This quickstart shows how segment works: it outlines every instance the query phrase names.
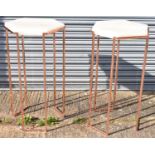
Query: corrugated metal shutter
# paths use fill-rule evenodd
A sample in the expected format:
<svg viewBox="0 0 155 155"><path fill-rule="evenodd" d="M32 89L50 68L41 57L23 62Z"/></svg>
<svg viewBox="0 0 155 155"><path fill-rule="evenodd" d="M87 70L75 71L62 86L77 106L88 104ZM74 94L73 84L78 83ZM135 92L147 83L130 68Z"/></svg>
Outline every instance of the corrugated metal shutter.
<svg viewBox="0 0 155 155"><path fill-rule="evenodd" d="M89 89L89 71L91 52L91 28L95 21L102 20L116 19L116 17L73 17L40 17L43 18L54 18L65 23L67 27L66 42L66 85L68 90L84 90ZM139 84L143 59L144 40L133 40L131 41L122 41L120 49L119 76L119 80L118 82L120 90L135 90L139 89ZM25 37L25 48L26 56L27 72L28 88L32 90L38 90L43 89L42 52L42 42L41 38L37 37ZM117 17L117 19L125 19L145 23L149 25L150 29L150 38L148 58L147 68L145 82L144 90L155 90L155 67L154 63L155 57L155 17ZM100 60L99 67L99 89L108 89L108 84L109 74L111 54L111 43L112 43L110 39L103 38L101 42ZM5 34L3 27L3 22L15 19L20 17L0 17L0 89L8 89L8 67L6 61ZM48 36L46 40L47 58L47 83L49 89L53 89L52 85L53 77L53 67L52 63L53 61L52 54L53 56L52 47L52 37ZM13 35L10 35L11 62L12 64L12 73L13 85L14 89L18 89L18 83L17 60L16 43ZM61 33L57 33L57 84L60 90L61 88L62 76L62 66L61 68L62 61L61 57L62 51L62 45Z"/></svg>

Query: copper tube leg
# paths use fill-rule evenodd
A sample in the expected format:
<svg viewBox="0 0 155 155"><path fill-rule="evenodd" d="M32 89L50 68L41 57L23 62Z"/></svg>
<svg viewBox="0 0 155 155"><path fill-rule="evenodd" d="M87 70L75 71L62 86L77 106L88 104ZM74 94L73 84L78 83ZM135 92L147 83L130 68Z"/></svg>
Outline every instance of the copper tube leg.
<svg viewBox="0 0 155 155"><path fill-rule="evenodd" d="M90 88L89 103L89 116L88 125L91 125L91 121L92 109L92 93L93 79L93 72L94 58L94 51L95 39L95 35L93 31L92 34L92 49L91 58L90 73Z"/></svg>
<svg viewBox="0 0 155 155"><path fill-rule="evenodd" d="M8 35L8 31L6 28L6 43L7 57L8 68L9 82L9 87L10 101L10 109L12 113L12 115L15 115L14 108L14 100L12 86L12 82L11 69L10 56L9 41Z"/></svg>
<svg viewBox="0 0 155 155"><path fill-rule="evenodd" d="M63 109L63 113L65 113L65 28L63 31L63 92L62 96L63 94L62 99Z"/></svg>
<svg viewBox="0 0 155 155"><path fill-rule="evenodd" d="M65 28L63 31L63 60L62 60L63 62L62 71L63 69L62 73L63 71L62 79L63 77L62 82L63 87L62 90L63 88L62 93L62 111L58 109L57 103L57 99L56 84L56 51L57 53L56 48L56 33L53 33L53 79L54 95L54 108L56 113L62 118L64 117L65 109Z"/></svg>
<svg viewBox="0 0 155 155"><path fill-rule="evenodd" d="M23 107L24 107L23 103L22 88L22 83L21 74L21 70L20 55L19 41L19 37L18 33L16 33L16 37L17 47L17 51L18 65L18 73L19 83L19 87L20 91L19 89L20 93L19 91L20 99L20 109L22 116L22 128L24 131L24 112Z"/></svg>
<svg viewBox="0 0 155 155"><path fill-rule="evenodd" d="M109 132L110 119L110 115L112 100L112 89L113 79L114 65L114 61L115 47L115 42L116 38L113 38L113 43L112 52L111 65L110 74L109 89L109 101L108 106L106 120L107 118L106 123L106 133L108 136Z"/></svg>
<svg viewBox="0 0 155 155"><path fill-rule="evenodd" d="M54 104L55 110L57 108L56 105L57 104L56 101L57 103L56 98L56 45L55 32L53 35L53 52L54 50L53 55L54 55L53 58L53 64L54 62L53 67L54 65L53 74L54 72L53 76L54 90Z"/></svg>
<svg viewBox="0 0 155 155"><path fill-rule="evenodd" d="M142 97L144 82L145 71L147 58L148 47L149 37L147 37L146 40L146 42L144 54L144 59L142 72L141 79L140 90L138 102L137 106L137 110L136 123L136 130L139 130L140 118L142 106Z"/></svg>
<svg viewBox="0 0 155 155"><path fill-rule="evenodd" d="M22 53L23 63L24 77L24 98L25 104L26 106L28 101L27 94L27 84L26 71L26 67L25 58L25 54L24 41L24 37L22 34Z"/></svg>
<svg viewBox="0 0 155 155"><path fill-rule="evenodd" d="M45 131L47 131L47 124L48 110L47 96L46 83L46 56L45 41L45 34L42 35L43 47L43 65L44 79L44 96L45 110Z"/></svg>
<svg viewBox="0 0 155 155"><path fill-rule="evenodd" d="M99 44L100 40L99 36L97 36L97 46L96 59L96 75L95 84L95 88L94 101L94 110L96 110L96 102L97 98L98 84L98 71L99 57L99 46L100 42Z"/></svg>
<svg viewBox="0 0 155 155"><path fill-rule="evenodd" d="M120 44L120 40L117 41L117 46L116 59L115 73L114 89L114 101L113 99L114 103L115 105L117 91L117 87L118 77L118 71L119 57L119 50Z"/></svg>

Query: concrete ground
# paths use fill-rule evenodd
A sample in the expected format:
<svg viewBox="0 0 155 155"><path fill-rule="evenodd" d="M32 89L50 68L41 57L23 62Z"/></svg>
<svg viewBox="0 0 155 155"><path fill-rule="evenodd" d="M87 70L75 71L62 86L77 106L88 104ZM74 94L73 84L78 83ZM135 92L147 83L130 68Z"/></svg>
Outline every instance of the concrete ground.
<svg viewBox="0 0 155 155"><path fill-rule="evenodd" d="M89 91L70 91L66 92L66 114L64 119L60 118L60 122L55 125L48 126L48 133L37 131L25 132L21 131L21 127L16 124L17 120L20 116L20 112L17 117L12 117L10 113L9 104L9 92L4 91L0 93L0 137L32 137L54 137L52 138L58 137L66 138L64 137L79 138L83 137L90 138L100 138L105 137L99 132L97 132L87 127L88 109L88 103ZM142 138L142 137L151 138L155 137L155 92L143 92L143 98L142 115L141 120L140 131L136 132L135 127L135 119L137 100L137 92L127 91L119 91L117 95L117 100L111 113L110 133L109 137L118 138L133 138L137 137ZM44 118L44 111L43 92L39 91L28 91L28 98L29 102L25 106L25 114L39 118ZM105 126L106 113L102 111L103 112L93 112L92 119L92 124L100 130L104 130ZM106 107L108 97L108 93L104 91L98 92L97 101L97 108L102 108ZM48 92L48 106L49 104L48 112L49 116L59 117L58 116L53 109L53 92ZM19 93L14 91L14 107L16 112L19 112L20 109L19 100ZM62 97L61 99L61 92L57 92L57 102L61 110ZM85 120L81 122L78 122L79 119ZM38 128L44 129L44 127L40 127Z"/></svg>

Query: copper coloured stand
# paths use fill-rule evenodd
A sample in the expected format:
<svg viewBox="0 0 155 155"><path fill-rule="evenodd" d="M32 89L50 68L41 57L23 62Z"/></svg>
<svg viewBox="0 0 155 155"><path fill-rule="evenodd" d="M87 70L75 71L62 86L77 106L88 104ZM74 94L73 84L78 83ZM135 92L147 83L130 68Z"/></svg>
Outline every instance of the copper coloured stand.
<svg viewBox="0 0 155 155"><path fill-rule="evenodd" d="M56 30L48 33L44 33L42 34L43 54L43 68L44 88L44 99L45 119L45 130L39 130L40 131L47 131L47 127L48 107L47 94L46 81L46 55L45 40L46 36L52 34L53 36L53 49L54 53L53 60L53 67L54 65L53 71L53 75L54 99L54 108L58 115L62 117L64 117L65 111L65 27L57 29ZM6 34L6 41L7 57L8 67L9 79L10 99L10 108L13 115L16 116L16 113L14 109L14 101L12 83L11 65L10 58L9 39L9 32L15 35L16 35L17 54L18 66L18 70L19 86L20 106L20 110L22 117L22 130L26 131L37 130L39 129L34 129L36 128L27 129L25 128L24 119L24 107L27 106L28 101L27 92L27 87L26 68L25 57L24 42L24 38L23 34L21 37L22 43L22 63L21 61L21 57L20 46L19 41L20 37L18 33L14 33L9 30L10 29L5 28ZM62 93L63 91L62 98L62 108L61 112L58 108L56 101L56 36L56 32L60 32L58 31L62 31L63 37L63 54L62 58L63 62L62 71L63 73L62 78L63 78L62 82L63 88ZM21 64L23 63L23 72L24 78L22 78L22 68ZM23 82L24 84L24 94L23 91Z"/></svg>
<svg viewBox="0 0 155 155"><path fill-rule="evenodd" d="M98 70L99 56L100 36L96 36L94 32L92 32L92 53L91 57L90 74L90 87L89 106L89 121L88 126L92 129L99 132L105 136L108 136L110 132L109 133L110 119L110 112L112 111L114 103L115 103L117 94L117 88L118 74L119 54L120 41L130 39L143 39L146 41L144 53L144 58L142 72L141 77L140 90L139 94L137 107L136 122L136 129L139 130L140 118L141 114L142 102L142 97L144 82L145 71L146 65L148 48L149 36L149 29L148 32L147 36L138 36L118 37L113 37L112 41L113 41L112 49L111 66L110 70L109 89L109 99L108 104L106 109L98 109L96 108L96 104L98 80ZM97 128L94 126L93 126L91 122L92 112L97 112L100 111L106 111L106 126L105 131L102 131ZM95 40L97 37L97 41L96 60L96 75L95 82L94 99L94 103L92 103L93 92L93 72L94 64ZM114 84L114 93L113 90L113 82ZM115 58L115 52L116 54L116 61ZM115 69L115 74L114 72Z"/></svg>

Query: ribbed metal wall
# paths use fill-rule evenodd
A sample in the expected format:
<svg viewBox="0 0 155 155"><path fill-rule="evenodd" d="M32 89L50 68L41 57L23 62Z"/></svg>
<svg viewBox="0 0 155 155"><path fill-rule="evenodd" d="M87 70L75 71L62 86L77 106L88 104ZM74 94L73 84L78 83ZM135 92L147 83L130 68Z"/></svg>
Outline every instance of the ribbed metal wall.
<svg viewBox="0 0 155 155"><path fill-rule="evenodd" d="M118 19L125 19L139 22L144 23L149 25L150 29L150 39L149 46L148 61L146 71L145 85L144 90L155 90L155 23L155 17L73 17L69 17L40 17L43 18L54 18L65 23L67 28L66 39L66 85L68 90L84 90L89 89L89 71L91 52L91 28L95 21L101 20ZM141 73L143 58L144 40L130 40L126 41L122 41L120 49L119 76L118 86L120 90L138 90ZM42 41L40 37L25 37L25 48L26 56L27 72L28 88L32 90L38 90L43 89L43 81L42 48ZM104 38L101 41L101 46L99 68L99 89L108 89L108 84L109 74L111 54L111 46L112 40ZM0 90L8 89L8 67L6 59L5 34L3 26L4 22L19 18L20 17L0 17ZM53 89L52 85L53 77L53 65L52 36L48 36L46 40L47 58L47 84L49 89ZM18 89L18 83L17 60L16 41L13 35L10 34L10 40L9 40L11 52L12 73L13 87L14 89ZM62 40L61 38L62 34L58 32L57 37L57 84L60 90L61 88L62 76L62 58L61 60L62 52ZM37 16L32 18L38 18Z"/></svg>

